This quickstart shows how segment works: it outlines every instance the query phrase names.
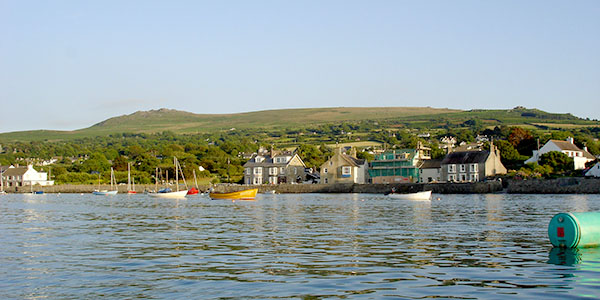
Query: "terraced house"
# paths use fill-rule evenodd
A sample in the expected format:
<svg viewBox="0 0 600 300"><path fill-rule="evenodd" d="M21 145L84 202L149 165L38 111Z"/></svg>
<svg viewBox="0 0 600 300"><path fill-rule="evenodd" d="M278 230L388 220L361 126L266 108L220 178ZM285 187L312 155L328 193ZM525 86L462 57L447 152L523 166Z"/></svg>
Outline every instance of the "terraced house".
<svg viewBox="0 0 600 300"><path fill-rule="evenodd" d="M253 155L251 159L244 165L244 184L270 184L293 183L302 183L306 178L305 170L306 166L298 154L288 151L277 151L271 150L270 152L262 151Z"/></svg>
<svg viewBox="0 0 600 300"><path fill-rule="evenodd" d="M441 161L441 180L449 182L475 182L484 180L486 177L490 177L501 174L506 174L507 170L500 161L500 153L497 148L491 142L490 147L490 151L484 150L451 152Z"/></svg>

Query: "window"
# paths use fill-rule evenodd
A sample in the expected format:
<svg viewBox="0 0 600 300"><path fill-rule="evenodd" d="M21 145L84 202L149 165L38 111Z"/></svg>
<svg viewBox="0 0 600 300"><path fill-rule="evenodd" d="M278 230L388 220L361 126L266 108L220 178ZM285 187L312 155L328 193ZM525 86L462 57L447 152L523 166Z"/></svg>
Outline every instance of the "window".
<svg viewBox="0 0 600 300"><path fill-rule="evenodd" d="M448 181L451 182L456 181L456 174L450 174L452 175L448 175Z"/></svg>
<svg viewBox="0 0 600 300"><path fill-rule="evenodd" d="M251 168L245 168L245 174L247 175L251 175Z"/></svg>
<svg viewBox="0 0 600 300"><path fill-rule="evenodd" d="M269 183L272 184L276 184L278 183L277 178L278 177L269 177Z"/></svg>
<svg viewBox="0 0 600 300"><path fill-rule="evenodd" d="M466 174L462 173L461 175L460 173L460 181L462 182L466 181L467 178Z"/></svg>
<svg viewBox="0 0 600 300"><path fill-rule="evenodd" d="M448 173L456 173L456 166L455 164L452 164L448 165Z"/></svg>
<svg viewBox="0 0 600 300"><path fill-rule="evenodd" d="M466 165L465 164L461 164L460 167L460 172L466 172Z"/></svg>
<svg viewBox="0 0 600 300"><path fill-rule="evenodd" d="M269 175L277 175L277 172L278 168L276 167L272 167L270 168L269 169Z"/></svg>
<svg viewBox="0 0 600 300"><path fill-rule="evenodd" d="M324 168L323 171L324 174L327 174L328 173L328 169L326 168Z"/></svg>
<svg viewBox="0 0 600 300"><path fill-rule="evenodd" d="M257 175L262 175L262 167L255 167L254 170L254 174Z"/></svg>
<svg viewBox="0 0 600 300"><path fill-rule="evenodd" d="M470 174L470 181L474 182L478 181L478 174L474 173L476 174Z"/></svg>
<svg viewBox="0 0 600 300"><path fill-rule="evenodd" d="M478 164L470 164L470 172L478 172Z"/></svg>
<svg viewBox="0 0 600 300"><path fill-rule="evenodd" d="M342 168L342 172L341 176L344 177L349 177L351 176L351 172L352 170L350 166L343 166Z"/></svg>
<svg viewBox="0 0 600 300"><path fill-rule="evenodd" d="M254 177L254 181L253 184L258 185L258 184L262 184L262 177L260 176L256 176L258 177Z"/></svg>
<svg viewBox="0 0 600 300"><path fill-rule="evenodd" d="M282 175L285 175L285 168L284 167L280 167L280 172L278 172Z"/></svg>

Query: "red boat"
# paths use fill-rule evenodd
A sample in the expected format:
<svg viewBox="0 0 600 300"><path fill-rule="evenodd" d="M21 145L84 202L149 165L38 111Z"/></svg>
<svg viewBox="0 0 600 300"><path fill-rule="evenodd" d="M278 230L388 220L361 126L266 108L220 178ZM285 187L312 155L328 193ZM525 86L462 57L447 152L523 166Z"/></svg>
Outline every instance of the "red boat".
<svg viewBox="0 0 600 300"><path fill-rule="evenodd" d="M193 187L194 188L189 189L187 193L187 195L194 195L199 193L199 190L197 188Z"/></svg>

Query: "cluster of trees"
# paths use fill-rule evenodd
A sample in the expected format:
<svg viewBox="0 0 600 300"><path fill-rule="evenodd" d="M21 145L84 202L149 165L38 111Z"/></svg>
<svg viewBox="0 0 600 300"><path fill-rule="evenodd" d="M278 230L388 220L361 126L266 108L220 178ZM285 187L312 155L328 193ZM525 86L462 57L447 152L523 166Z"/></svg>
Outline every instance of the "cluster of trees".
<svg viewBox="0 0 600 300"><path fill-rule="evenodd" d="M245 129L209 134L191 134L185 135L166 132L151 134L123 133L100 137L54 142L27 142L4 143L0 159L2 165L25 163L25 159L48 159L62 156L62 160L52 166L53 179L60 183L96 183L99 179L107 183L111 166L115 170L118 182L127 182L127 166L130 162L137 183L153 183L157 167L160 171L159 180L169 174L174 175L173 157L178 157L186 178L191 178L195 172L196 176L212 182L241 182L243 178L243 165L247 160L243 154L256 152L259 147L282 149L295 147L307 166L316 170L333 154L332 149L324 144L351 142L360 139L380 142L387 148L415 148L419 142L431 148L433 158L442 158L446 152L439 147L439 139L445 136L453 136L460 142L474 142L477 135L486 135L492 139L501 152L502 161L508 169L518 171L518 176L538 176L569 175L564 166L570 166L568 159L557 154L542 158L539 165L523 165L523 161L530 157L533 151L550 139L564 140L571 135L580 148L586 146L589 152L595 155L600 154L600 128L589 127L570 131L539 131L517 127L500 126L493 128L486 128L480 119L470 119L461 123L439 122L435 126L425 127L432 136L420 139L417 134L423 131L394 121L384 122L365 121L359 122L309 126L299 129L288 128L266 131ZM358 151L359 158L374 159L367 151Z"/></svg>

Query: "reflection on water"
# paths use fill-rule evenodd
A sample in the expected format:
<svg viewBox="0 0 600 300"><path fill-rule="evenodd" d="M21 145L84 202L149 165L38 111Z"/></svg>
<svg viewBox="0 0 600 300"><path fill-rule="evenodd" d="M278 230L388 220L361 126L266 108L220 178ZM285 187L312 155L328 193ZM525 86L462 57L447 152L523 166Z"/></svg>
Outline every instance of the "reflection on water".
<svg viewBox="0 0 600 300"><path fill-rule="evenodd" d="M107 197L44 194L0 196L0 244L4 245L0 257L0 288L4 298L240 298L460 298L532 298L597 297L600 293L600 255L598 249L552 249L547 237L548 222L554 214L564 211L600 210L600 197L596 195L434 195L432 202L396 200L380 195L347 194L259 195L256 201L212 201L201 196L170 200L134 195Z"/></svg>

